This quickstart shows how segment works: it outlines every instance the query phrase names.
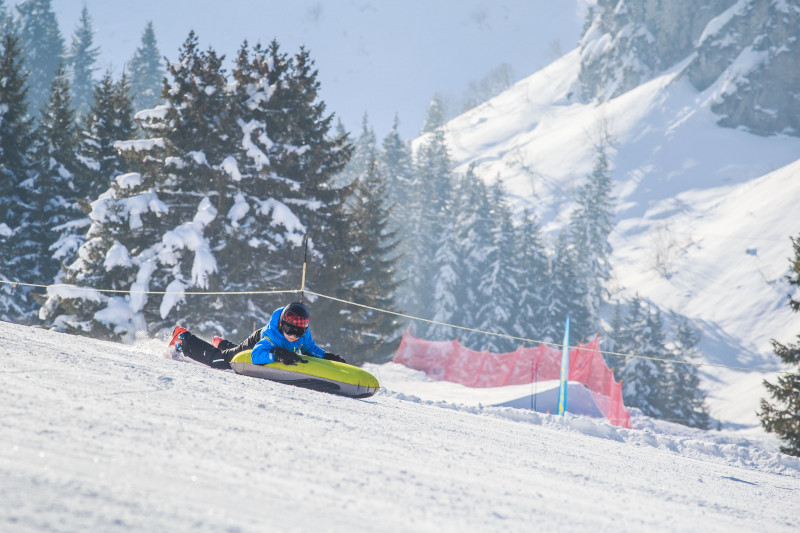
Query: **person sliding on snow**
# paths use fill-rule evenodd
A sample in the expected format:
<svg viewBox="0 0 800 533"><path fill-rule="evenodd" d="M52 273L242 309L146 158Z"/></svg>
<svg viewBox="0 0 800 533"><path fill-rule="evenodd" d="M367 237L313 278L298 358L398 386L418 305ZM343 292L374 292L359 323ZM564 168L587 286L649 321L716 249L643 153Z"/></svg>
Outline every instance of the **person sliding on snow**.
<svg viewBox="0 0 800 533"><path fill-rule="evenodd" d="M177 353L181 353L199 362L215 368L228 369L232 358L239 352L252 349L251 360L253 364L261 365L276 362L280 362L289 365L306 362L297 353L344 363L344 359L338 355L323 350L317 346L308 329L310 318L309 310L301 303L295 302L273 312L269 324L265 327L252 333L247 339L238 345L219 337L214 337L211 344L197 337L181 326L176 326L169 346Z"/></svg>

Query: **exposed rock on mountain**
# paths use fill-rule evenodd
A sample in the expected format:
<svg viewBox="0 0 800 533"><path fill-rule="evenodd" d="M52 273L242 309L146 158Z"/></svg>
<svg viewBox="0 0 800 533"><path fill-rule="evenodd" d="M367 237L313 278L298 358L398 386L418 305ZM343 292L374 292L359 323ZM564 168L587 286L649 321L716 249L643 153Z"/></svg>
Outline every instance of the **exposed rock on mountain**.
<svg viewBox="0 0 800 533"><path fill-rule="evenodd" d="M761 135L779 134L800 135L800 47L797 34L800 23L800 5L792 0L600 0L590 9L581 43L581 73L582 97L587 100L606 100L620 95L684 61L683 71L696 89L708 92L712 110L720 116L719 124L729 127L741 127Z"/></svg>

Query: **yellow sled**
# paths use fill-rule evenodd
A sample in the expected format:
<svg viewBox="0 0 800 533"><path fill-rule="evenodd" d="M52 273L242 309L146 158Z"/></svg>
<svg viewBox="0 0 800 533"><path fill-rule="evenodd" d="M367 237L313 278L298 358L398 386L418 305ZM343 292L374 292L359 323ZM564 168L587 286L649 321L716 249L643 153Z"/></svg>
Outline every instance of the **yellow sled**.
<svg viewBox="0 0 800 533"><path fill-rule="evenodd" d="M360 368L343 363L307 356L300 356L308 362L295 365L288 365L278 362L261 365L254 365L251 360L251 349L237 353L231 360L231 367L238 374L255 377L321 391L357 398L365 398L374 395L380 387L377 379L370 373Z"/></svg>

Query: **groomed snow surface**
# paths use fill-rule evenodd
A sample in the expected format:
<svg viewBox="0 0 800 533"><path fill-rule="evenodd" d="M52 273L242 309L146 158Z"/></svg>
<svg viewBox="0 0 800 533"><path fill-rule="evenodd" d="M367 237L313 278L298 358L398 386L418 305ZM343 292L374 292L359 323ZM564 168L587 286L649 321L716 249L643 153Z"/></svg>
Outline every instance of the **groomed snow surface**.
<svg viewBox="0 0 800 533"><path fill-rule="evenodd" d="M470 401L422 400L419 392L439 385L394 364L369 366L384 388L369 400L356 400L260 380L164 357L164 339L142 339L133 345L116 344L0 322L0 419L0 531L399 531L800 531L800 459L776 453L777 443L771 436L729 431L697 431L636 416L632 431L612 427L597 419L543 414L521 409L483 406Z"/></svg>

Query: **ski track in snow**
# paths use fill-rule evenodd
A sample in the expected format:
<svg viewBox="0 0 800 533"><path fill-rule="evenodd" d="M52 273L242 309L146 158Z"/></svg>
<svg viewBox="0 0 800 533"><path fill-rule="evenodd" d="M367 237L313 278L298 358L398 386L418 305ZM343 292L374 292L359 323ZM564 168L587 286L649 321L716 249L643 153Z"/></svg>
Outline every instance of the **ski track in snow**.
<svg viewBox="0 0 800 533"><path fill-rule="evenodd" d="M242 376L164 357L165 339L142 339L132 346L94 340L0 322L0 352L5 363L0 371L0 502L1 531L364 531L530 531L534 526L567 530L631 531L796 531L800 525L800 462L729 432L703 432L641 418L633 430L620 429L593 419L542 414L524 410L426 401L388 388L368 400L354 400Z"/></svg>

